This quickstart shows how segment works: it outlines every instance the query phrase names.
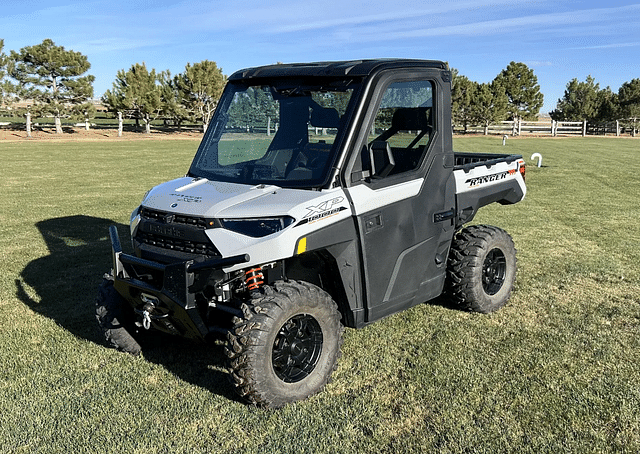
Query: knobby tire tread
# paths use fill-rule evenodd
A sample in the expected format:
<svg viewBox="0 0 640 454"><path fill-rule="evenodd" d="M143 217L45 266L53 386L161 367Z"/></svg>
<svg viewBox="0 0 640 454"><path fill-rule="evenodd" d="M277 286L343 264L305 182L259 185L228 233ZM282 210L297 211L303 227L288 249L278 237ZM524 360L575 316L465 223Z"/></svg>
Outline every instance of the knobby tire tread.
<svg viewBox="0 0 640 454"><path fill-rule="evenodd" d="M481 272L483 264L479 261L489 252L487 249L489 244L494 243L501 246L505 255L513 255L513 268L510 272L514 279L518 261L515 256L516 250L509 234L500 228L488 225L476 225L464 228L455 235L449 254L447 266L447 282L445 288L445 294L452 303L461 309L475 312L488 313L497 310L504 305L510 296L513 283L513 279L505 283L508 287L505 296L498 301L494 298L485 295L480 299L478 289L482 287L481 280Z"/></svg>
<svg viewBox="0 0 640 454"><path fill-rule="evenodd" d="M106 341L109 346L134 355L138 355L141 351L141 346L131 334L126 324L124 311L126 308L125 303L115 289L113 285L113 275L107 273L104 276L96 297L96 319Z"/></svg>
<svg viewBox="0 0 640 454"><path fill-rule="evenodd" d="M342 343L343 328L340 322L341 317L336 305L328 294L314 285L298 281L277 281L272 287L264 286L262 292L240 306L244 316L233 318L234 327L228 335L225 351L229 361L229 377L239 395L254 405L269 408L278 408L290 402L306 398L318 392L329 382L331 373L336 369ZM302 302L307 307L321 314L325 310L328 314L327 325L335 327L335 332L327 334L326 338L336 338L335 352L330 352L328 360L333 362L325 376L320 376L320 382L306 393L295 396L279 395L275 392L268 374L263 370L259 370L256 365L260 363L258 356L265 351L270 351L269 341L273 330L279 330L280 326L275 323L281 313L294 314L297 306ZM318 363L315 372L323 366ZM331 348L330 344L322 347Z"/></svg>

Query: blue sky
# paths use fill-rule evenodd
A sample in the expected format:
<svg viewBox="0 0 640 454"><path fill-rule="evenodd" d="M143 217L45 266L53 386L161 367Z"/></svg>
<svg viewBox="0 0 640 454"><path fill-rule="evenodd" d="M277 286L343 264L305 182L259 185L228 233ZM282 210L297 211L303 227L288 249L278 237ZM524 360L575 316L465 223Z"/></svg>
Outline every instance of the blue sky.
<svg viewBox="0 0 640 454"><path fill-rule="evenodd" d="M447 61L462 74L477 82L489 82L512 61L523 62L534 70L546 100L542 112L552 111L570 79L584 80L590 74L602 88L609 86L616 92L622 83L640 77L640 3L611 1L607 2L546 0L454 0L423 2L412 0L369 0L365 1L321 0L310 2L283 0L202 1L122 0L49 1L3 0L0 15L0 38L5 40L5 52L40 43L47 37L63 47L86 54L92 66L90 73L96 77L94 88L96 98L111 87L117 72L139 62L159 71L169 69L173 75L182 72L186 64L212 59L228 75L241 68L273 63L391 57L435 59Z"/></svg>

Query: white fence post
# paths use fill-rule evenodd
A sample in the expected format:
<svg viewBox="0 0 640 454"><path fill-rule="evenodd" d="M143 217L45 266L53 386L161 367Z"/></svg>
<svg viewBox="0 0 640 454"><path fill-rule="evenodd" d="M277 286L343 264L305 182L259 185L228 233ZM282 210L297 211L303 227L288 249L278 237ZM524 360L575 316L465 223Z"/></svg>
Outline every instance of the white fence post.
<svg viewBox="0 0 640 454"><path fill-rule="evenodd" d="M585 137L586 137L587 126L587 122L586 119L583 123L582 136Z"/></svg>
<svg viewBox="0 0 640 454"><path fill-rule="evenodd" d="M27 110L26 117L26 127L27 137L30 138L32 137L31 130L31 114L29 110Z"/></svg>
<svg viewBox="0 0 640 454"><path fill-rule="evenodd" d="M122 137L123 131L123 119L122 112L118 111L118 137Z"/></svg>

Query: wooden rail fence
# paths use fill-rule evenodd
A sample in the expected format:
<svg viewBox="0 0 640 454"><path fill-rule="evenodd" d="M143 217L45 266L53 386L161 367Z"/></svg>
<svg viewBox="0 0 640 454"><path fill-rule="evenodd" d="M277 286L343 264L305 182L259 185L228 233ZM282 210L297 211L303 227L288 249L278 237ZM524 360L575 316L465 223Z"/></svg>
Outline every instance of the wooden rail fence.
<svg viewBox="0 0 640 454"><path fill-rule="evenodd" d="M620 120L613 122L589 123L586 121L579 122L559 121L552 120L532 121L504 121L486 126L473 126L467 128L467 133L484 134L503 134L515 136L526 135L546 135L555 136L578 135L582 136L595 135L615 134L616 136L627 135L637 136L638 131L638 127L636 123L631 120ZM454 127L454 132L461 132Z"/></svg>

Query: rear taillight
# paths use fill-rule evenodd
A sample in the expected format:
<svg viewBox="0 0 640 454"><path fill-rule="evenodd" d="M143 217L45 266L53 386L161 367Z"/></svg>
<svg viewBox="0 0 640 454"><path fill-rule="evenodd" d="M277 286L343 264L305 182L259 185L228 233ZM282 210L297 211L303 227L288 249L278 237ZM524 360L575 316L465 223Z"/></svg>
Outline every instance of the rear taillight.
<svg viewBox="0 0 640 454"><path fill-rule="evenodd" d="M523 181L527 179L525 177L526 169L526 165L524 161L524 160L518 162L519 166L519 171L523 179Z"/></svg>

